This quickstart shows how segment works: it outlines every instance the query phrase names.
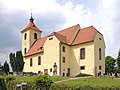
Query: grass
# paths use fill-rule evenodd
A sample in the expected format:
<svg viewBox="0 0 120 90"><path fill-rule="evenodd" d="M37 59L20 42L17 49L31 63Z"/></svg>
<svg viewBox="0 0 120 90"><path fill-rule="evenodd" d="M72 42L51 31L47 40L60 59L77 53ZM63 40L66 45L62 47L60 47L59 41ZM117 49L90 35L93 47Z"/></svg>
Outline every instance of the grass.
<svg viewBox="0 0 120 90"><path fill-rule="evenodd" d="M64 80L69 78L67 77L55 76L51 76L53 77L50 77L53 82Z"/></svg>
<svg viewBox="0 0 120 90"><path fill-rule="evenodd" d="M73 80L61 82L62 83L68 85L78 86L83 85L97 86L102 86L106 87L107 85L107 87L116 86L120 86L120 79L118 80L110 78L105 77L101 77L99 78L87 78L83 79Z"/></svg>
<svg viewBox="0 0 120 90"><path fill-rule="evenodd" d="M39 76L15 76L16 80L21 81L33 81ZM53 81L53 82L63 80L68 79L68 77L55 76L53 76L49 78Z"/></svg>
<svg viewBox="0 0 120 90"><path fill-rule="evenodd" d="M110 77L106 77L92 78L79 78L75 80L69 80L69 78L67 77L53 76L51 77L50 77L53 82L64 80L67 80L65 81L60 82L57 84L61 83L60 84L62 83L70 86L73 85L74 86L78 86L82 85L83 87L83 85L98 86L102 86L106 87L107 85L107 87L116 86L120 86L120 77L119 79L115 79ZM19 81L26 81L31 82L35 80L38 76L15 76L16 80ZM2 76L0 76L0 77L4 77Z"/></svg>
<svg viewBox="0 0 120 90"><path fill-rule="evenodd" d="M76 86L83 85L98 86L105 86L109 87L114 86L120 86L120 79L114 79L110 77L106 77L92 78L80 78L76 80L68 80L68 77L53 76L51 77L50 77L53 82L64 80L67 80L63 82L60 82L60 85L62 83L68 85L72 86L70 85ZM33 81L39 76L15 76L16 78L16 80L21 81Z"/></svg>
<svg viewBox="0 0 120 90"><path fill-rule="evenodd" d="M39 76L15 76L16 80L21 81L33 81Z"/></svg>

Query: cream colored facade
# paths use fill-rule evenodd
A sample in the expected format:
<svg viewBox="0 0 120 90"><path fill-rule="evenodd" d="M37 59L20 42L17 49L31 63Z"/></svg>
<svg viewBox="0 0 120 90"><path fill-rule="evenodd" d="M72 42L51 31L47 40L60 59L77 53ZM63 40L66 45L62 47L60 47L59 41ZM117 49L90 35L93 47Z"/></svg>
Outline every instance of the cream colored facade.
<svg viewBox="0 0 120 90"><path fill-rule="evenodd" d="M57 71L56 75L63 76L75 76L79 74L79 73L83 73L95 75L103 75L105 72L105 45L103 35L96 31L97 34L96 35L93 41L87 42L80 44L75 45L71 45L60 42L60 41L55 35L51 35L47 36L47 38L45 42L43 47L44 51L36 54L34 54L27 56L24 57L24 63L25 61L24 68L23 72L31 72L45 74L46 72L51 76L54 74L54 72L53 74L54 68L53 66L56 62L57 67ZM28 51L29 50L35 41L34 38L34 33L37 33L39 40L41 37L41 32L39 32L34 30L28 29L30 30L24 30L26 31L22 32L22 52L24 56L24 50L26 47ZM85 49L85 59L80 59L80 49L83 48ZM75 38L77 33L80 29L80 27L78 27L75 33L76 34L71 37L74 38L70 40L69 43L72 43L74 39ZM42 64L38 65L38 59L39 55L41 58L41 63ZM101 59L99 59L99 49L101 49ZM27 37L26 41L24 38L24 34L27 33ZM30 59L32 59L32 66L30 66ZM65 50L64 52L63 50L63 46ZM80 67L83 67L83 69L80 69Z"/></svg>
<svg viewBox="0 0 120 90"><path fill-rule="evenodd" d="M31 29L27 30L23 32L22 33L22 53L24 57L24 50L26 47L26 52L27 52L36 40L35 38L34 40L34 33L38 34L37 35L37 37L39 40L41 36L41 32L36 31ZM26 40L25 37L25 33L26 35Z"/></svg>

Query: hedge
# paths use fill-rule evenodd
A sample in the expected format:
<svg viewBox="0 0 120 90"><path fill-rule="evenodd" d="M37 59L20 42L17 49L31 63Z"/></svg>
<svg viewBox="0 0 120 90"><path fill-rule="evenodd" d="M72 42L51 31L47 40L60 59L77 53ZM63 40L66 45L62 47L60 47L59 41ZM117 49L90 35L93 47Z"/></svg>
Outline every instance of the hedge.
<svg viewBox="0 0 120 90"><path fill-rule="evenodd" d="M42 75L38 77L35 81L36 87L40 89L40 90L44 89L45 90L49 90L50 87L53 82L49 77L50 76L44 75Z"/></svg>
<svg viewBox="0 0 120 90"><path fill-rule="evenodd" d="M20 83L25 82L27 83L27 86L23 86L23 90L120 90L120 86L115 87L111 87L97 86L81 85L77 86L69 85L67 85L63 83L53 83L48 76L39 76L36 80L32 82L28 81L18 81L14 79L16 78L12 77L0 77L0 90L20 90L20 86L19 89L16 85Z"/></svg>
<svg viewBox="0 0 120 90"><path fill-rule="evenodd" d="M0 78L0 90L7 90L5 82L5 79L4 78Z"/></svg>
<svg viewBox="0 0 120 90"><path fill-rule="evenodd" d="M78 86L74 86L70 85L72 86L69 85L57 83L53 83L50 87L49 89L46 88L48 87L44 88L37 88L36 84L34 83L36 82L27 82L27 87L23 87L23 88L27 88L28 89L24 89L22 90L120 90L120 89L119 85L118 87L106 87L102 86L104 87L100 86L91 86L87 85L81 86L82 85ZM19 90L21 89L17 89L16 84L19 82L17 81L10 81L9 85L9 89L7 90Z"/></svg>
<svg viewBox="0 0 120 90"><path fill-rule="evenodd" d="M90 74L81 73L75 76L77 77L81 77L90 76L94 76Z"/></svg>
<svg viewBox="0 0 120 90"><path fill-rule="evenodd" d="M106 87L102 86L104 87L100 86L91 86L87 85L81 86L82 85L78 86L72 86L71 84L71 86L63 84L52 84L49 90L120 90L120 89L119 85L118 87Z"/></svg>
<svg viewBox="0 0 120 90"><path fill-rule="evenodd" d="M29 81L18 81L14 80L9 82L7 85L8 90L17 90L21 87L17 87L17 84L21 84L21 83L25 82L28 84L26 86L22 86L23 88L23 90L25 89L26 90L49 90L50 87L53 82L52 81L49 77L50 76L42 75L41 76L37 76L39 77L35 79L37 80L31 82Z"/></svg>
<svg viewBox="0 0 120 90"><path fill-rule="evenodd" d="M120 87L106 87L102 86L104 87L100 86L96 87L98 86L90 86L86 85L80 86L74 86L70 85L72 86L63 84L53 83L49 88L49 89L47 88L49 87L44 88L46 87L41 88L37 88L36 84L34 83L36 82L27 82L27 86L22 88L24 89L23 90L116 90L120 90ZM17 88L16 85L17 83L21 83L22 82L14 81L10 81L7 87L7 90L21 90ZM0 90L4 90L5 89L0 89Z"/></svg>
<svg viewBox="0 0 120 90"><path fill-rule="evenodd" d="M7 85L8 90L20 90L20 87L17 87L17 84L23 83L23 81L19 81L13 80L15 81L10 81ZM25 89L26 90L37 90L37 88L35 84L35 82L28 82L24 81L27 83L27 86L23 86L23 90Z"/></svg>

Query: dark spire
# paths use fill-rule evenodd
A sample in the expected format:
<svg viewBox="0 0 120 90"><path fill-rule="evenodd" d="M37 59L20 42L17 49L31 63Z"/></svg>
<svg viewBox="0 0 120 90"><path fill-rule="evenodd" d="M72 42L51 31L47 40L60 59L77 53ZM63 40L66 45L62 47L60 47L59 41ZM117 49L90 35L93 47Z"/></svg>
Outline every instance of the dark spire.
<svg viewBox="0 0 120 90"><path fill-rule="evenodd" d="M32 16L32 12L31 14L31 18L29 19L31 23L32 22L33 24L34 20Z"/></svg>

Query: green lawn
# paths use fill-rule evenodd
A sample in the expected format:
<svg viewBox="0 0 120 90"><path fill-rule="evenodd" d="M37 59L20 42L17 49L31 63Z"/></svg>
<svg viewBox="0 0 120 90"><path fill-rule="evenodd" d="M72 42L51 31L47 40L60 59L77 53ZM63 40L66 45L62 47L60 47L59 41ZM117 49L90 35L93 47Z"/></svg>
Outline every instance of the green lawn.
<svg viewBox="0 0 120 90"><path fill-rule="evenodd" d="M80 78L76 80L68 80L70 78L66 77L62 77L58 76L54 77L56 76L52 77L54 76L50 77L53 82L64 80L66 80L68 81L59 82L60 84L63 83L69 85L77 86L82 85L98 86L111 86L109 87L114 86L120 86L120 79L115 79L106 77L94 78ZM15 76L16 78L16 80L21 81L33 81L39 76Z"/></svg>
<svg viewBox="0 0 120 90"><path fill-rule="evenodd" d="M53 82L64 80L68 79L68 77L55 76L54 77L50 77Z"/></svg>
<svg viewBox="0 0 120 90"><path fill-rule="evenodd" d="M51 76L53 77L50 77L53 82L64 80L65 80L67 81L58 82L58 84L62 84L60 83L68 85L72 86L71 85L75 86L79 86L82 85L83 87L83 85L98 86L105 86L109 87L114 86L120 86L120 77L119 79L115 79L110 77L105 77L93 78L95 77L91 78L79 78L75 80L72 80L67 77L53 76L55 77ZM39 76L15 76L16 80L19 81L26 81L30 82L35 81L35 79ZM3 77L2 75L1 77Z"/></svg>
<svg viewBox="0 0 120 90"><path fill-rule="evenodd" d="M87 78L83 79L73 80L61 82L59 83L63 83L69 85L77 86L84 85L97 86L105 86L109 87L114 86L120 86L120 79L114 79L105 77L102 77L98 78Z"/></svg>
<svg viewBox="0 0 120 90"><path fill-rule="evenodd" d="M21 81L33 81L39 76L15 76L16 80Z"/></svg>
<svg viewBox="0 0 120 90"><path fill-rule="evenodd" d="M21 81L33 81L39 76L15 76L16 80ZM50 77L53 82L63 80L68 79L68 77L63 77L57 76L54 76Z"/></svg>

